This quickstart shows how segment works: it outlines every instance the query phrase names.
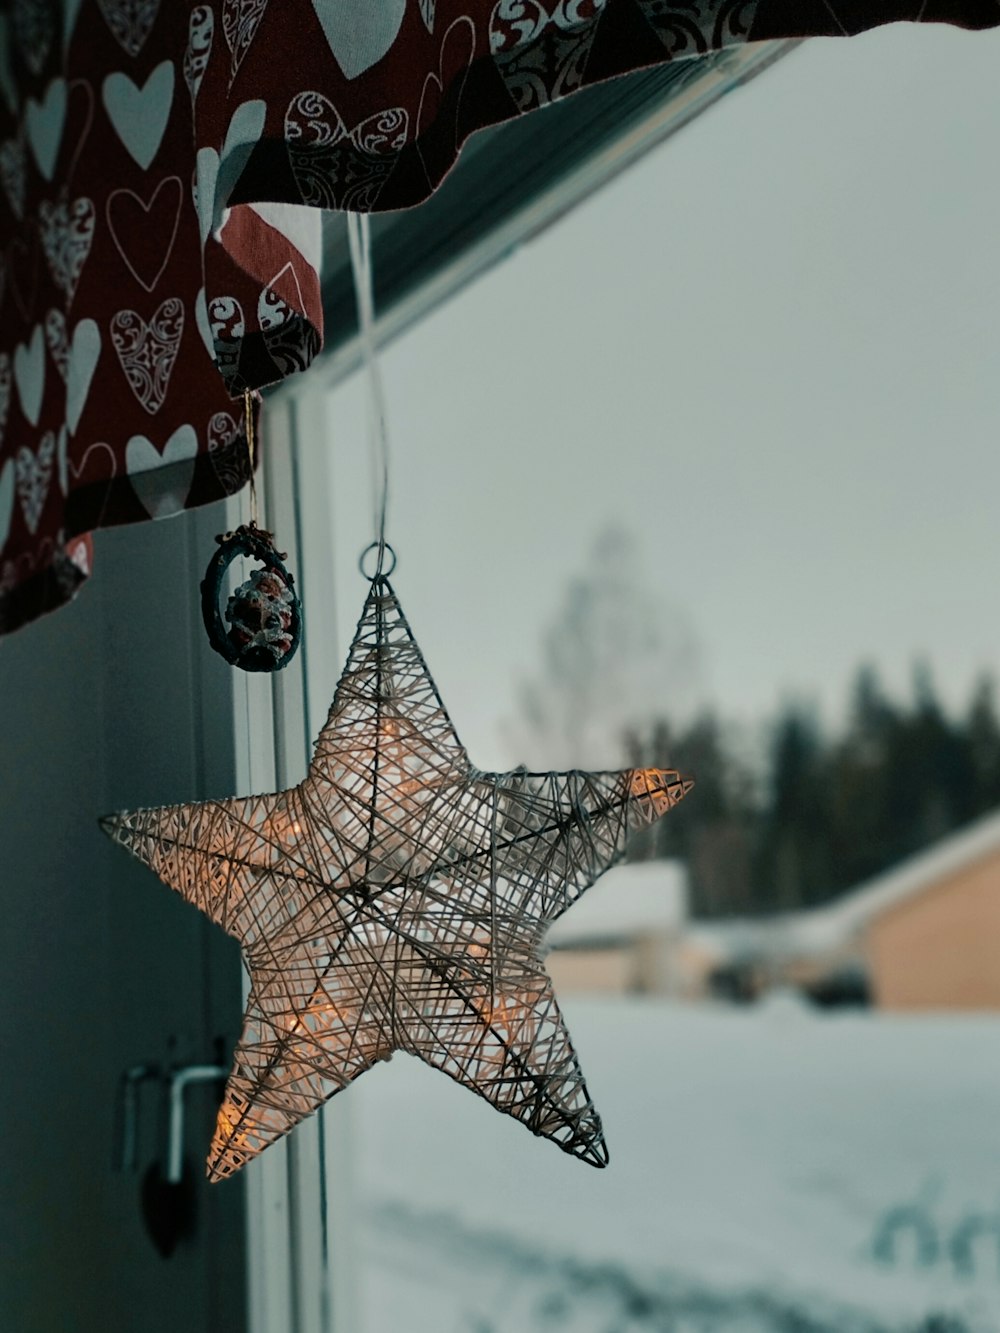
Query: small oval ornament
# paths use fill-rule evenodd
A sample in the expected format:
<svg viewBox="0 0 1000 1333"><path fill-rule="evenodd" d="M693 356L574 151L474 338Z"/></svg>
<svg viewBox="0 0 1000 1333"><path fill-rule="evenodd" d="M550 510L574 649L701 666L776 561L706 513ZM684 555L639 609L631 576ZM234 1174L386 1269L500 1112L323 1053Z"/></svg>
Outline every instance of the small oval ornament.
<svg viewBox="0 0 1000 1333"><path fill-rule="evenodd" d="M272 535L252 523L217 537L219 548L210 562L201 586L203 620L212 647L232 665L247 671L272 672L283 669L296 653L302 636L302 608L294 588L294 579L284 564L285 555L275 550ZM224 619L218 602L228 568L239 555L257 561L259 565L228 599Z"/></svg>

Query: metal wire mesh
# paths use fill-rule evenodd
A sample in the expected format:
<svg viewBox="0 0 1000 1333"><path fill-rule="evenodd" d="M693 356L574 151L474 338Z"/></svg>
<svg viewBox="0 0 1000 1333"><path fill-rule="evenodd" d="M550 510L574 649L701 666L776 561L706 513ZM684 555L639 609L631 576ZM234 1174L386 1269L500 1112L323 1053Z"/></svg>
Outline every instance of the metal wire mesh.
<svg viewBox="0 0 1000 1333"><path fill-rule="evenodd" d="M241 942L252 983L245 1020L208 1160L210 1179L227 1177L378 1061L400 1049L422 1058L568 1152L598 1167L609 1160L601 1129L542 961L545 931L623 852L628 831L659 818L685 795L692 783L670 770L491 774L475 770L457 736L388 580L378 574L373 582L333 703L305 781L285 793L119 813L101 821L109 835Z"/></svg>

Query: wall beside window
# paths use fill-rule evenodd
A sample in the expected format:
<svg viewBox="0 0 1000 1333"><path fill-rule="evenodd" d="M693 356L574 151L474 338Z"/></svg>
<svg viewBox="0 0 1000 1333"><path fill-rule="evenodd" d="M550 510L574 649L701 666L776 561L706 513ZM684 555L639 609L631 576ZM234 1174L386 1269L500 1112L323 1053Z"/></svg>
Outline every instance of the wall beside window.
<svg viewBox="0 0 1000 1333"><path fill-rule="evenodd" d="M0 933L1 1078L0 1085L0 1328L21 1333L115 1333L238 1330L245 1326L243 1182L207 1189L200 1160L215 1116L210 1086L191 1096L187 1143L197 1205L195 1235L164 1260L143 1227L140 1199L143 1176L164 1157L166 1129L155 1089L144 1090L136 1173L118 1174L112 1168L119 1147L115 1105L120 1074L139 1062L201 1063L216 1058L215 1038L232 1044L239 1024L240 973L237 946L102 835L96 819L111 810L232 794L232 701L228 667L211 663L198 620L196 553L210 554L224 521L215 513L97 534L98 572L73 604L0 643L0 680L5 701L0 776L3 923Z"/></svg>

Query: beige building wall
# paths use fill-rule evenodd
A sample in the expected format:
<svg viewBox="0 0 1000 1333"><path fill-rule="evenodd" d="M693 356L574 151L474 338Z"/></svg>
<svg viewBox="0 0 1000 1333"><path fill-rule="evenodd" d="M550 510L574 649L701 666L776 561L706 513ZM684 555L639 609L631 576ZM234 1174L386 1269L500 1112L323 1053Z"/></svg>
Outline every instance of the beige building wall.
<svg viewBox="0 0 1000 1333"><path fill-rule="evenodd" d="M1000 1010L1000 853L959 870L932 887L885 911L867 927L866 950L875 1005L888 1010L932 1010L937 1009Z"/></svg>
<svg viewBox="0 0 1000 1333"><path fill-rule="evenodd" d="M569 949L553 951L546 956L545 966L552 980L556 995L579 993L605 995L609 994L620 995L627 994L631 986L632 962L631 951L623 947L597 950Z"/></svg>
<svg viewBox="0 0 1000 1333"><path fill-rule="evenodd" d="M678 940L673 932L642 932L629 942L603 947L554 949L546 956L546 967L557 993L610 994L618 995L635 994L674 995L678 993L679 970L677 964Z"/></svg>

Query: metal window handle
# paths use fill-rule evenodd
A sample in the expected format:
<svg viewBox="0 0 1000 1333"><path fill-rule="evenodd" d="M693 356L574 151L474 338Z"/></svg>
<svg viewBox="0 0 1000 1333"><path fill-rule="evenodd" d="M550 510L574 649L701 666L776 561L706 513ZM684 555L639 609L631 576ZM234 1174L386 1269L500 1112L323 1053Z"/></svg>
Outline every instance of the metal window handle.
<svg viewBox="0 0 1000 1333"><path fill-rule="evenodd" d="M228 1073L227 1067L216 1065L193 1065L172 1070L167 1076L169 1091L168 1143L166 1180L167 1184L180 1184L183 1174L184 1123L185 1111L185 1093L191 1085L225 1078Z"/></svg>
<svg viewBox="0 0 1000 1333"><path fill-rule="evenodd" d="M118 1106L118 1128L114 1168L120 1172L133 1172L137 1169L141 1103L141 1090L144 1084L154 1081L165 1087L168 1101L167 1153L166 1181L174 1185L182 1180L186 1090L192 1085L225 1078L229 1070L223 1065L195 1065L167 1068L157 1064L136 1064L122 1073L119 1083Z"/></svg>
<svg viewBox="0 0 1000 1333"><path fill-rule="evenodd" d="M161 1257L170 1258L179 1243L195 1234L197 1195L191 1175L184 1179L184 1144L186 1092L193 1085L225 1079L229 1069L221 1064L199 1064L179 1067L149 1063L139 1063L123 1071L118 1083L115 1170L134 1173L138 1168L142 1088L146 1083L154 1082L165 1096L167 1112L166 1170L160 1152L144 1174L140 1190L140 1207L148 1235Z"/></svg>

